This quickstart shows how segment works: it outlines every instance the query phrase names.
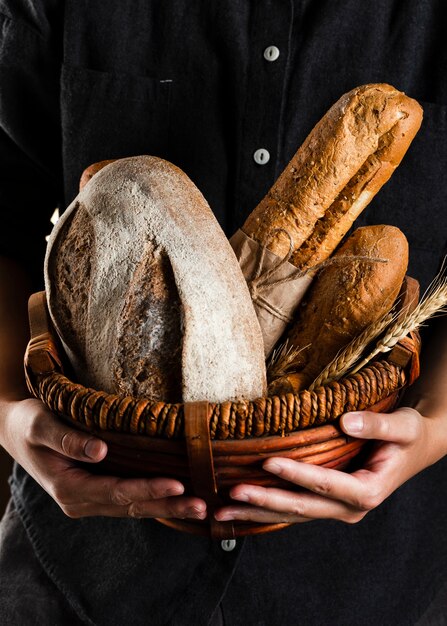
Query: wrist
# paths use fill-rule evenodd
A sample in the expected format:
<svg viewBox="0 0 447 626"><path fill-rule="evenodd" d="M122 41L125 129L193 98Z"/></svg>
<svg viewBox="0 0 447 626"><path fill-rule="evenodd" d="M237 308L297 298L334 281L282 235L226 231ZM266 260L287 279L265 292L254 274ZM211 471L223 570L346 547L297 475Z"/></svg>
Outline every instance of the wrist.
<svg viewBox="0 0 447 626"><path fill-rule="evenodd" d="M404 396L400 405L410 407L414 409L424 416L433 418L437 417L441 418L447 415L447 395L442 393L437 394L420 389L414 389L410 388Z"/></svg>
<svg viewBox="0 0 447 626"><path fill-rule="evenodd" d="M30 399L30 396L18 392L16 393L11 392L10 394L2 394L0 397L0 445L9 452L9 447L8 440L10 443L11 437L7 434L11 431L10 427L13 423L14 419L13 412L17 409L18 405L26 400Z"/></svg>
<svg viewBox="0 0 447 626"><path fill-rule="evenodd" d="M424 447L428 455L427 466L436 462L447 455L447 411L441 402L437 401L431 396L421 396L413 399L411 404L409 403L405 406L410 406L420 414L425 432L426 443Z"/></svg>

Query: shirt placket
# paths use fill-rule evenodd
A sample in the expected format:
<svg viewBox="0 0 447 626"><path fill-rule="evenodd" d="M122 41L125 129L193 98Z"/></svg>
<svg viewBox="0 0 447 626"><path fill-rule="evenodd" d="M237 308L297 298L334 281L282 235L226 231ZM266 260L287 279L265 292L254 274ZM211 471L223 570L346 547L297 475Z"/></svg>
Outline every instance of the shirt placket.
<svg viewBox="0 0 447 626"><path fill-rule="evenodd" d="M238 171L236 187L236 201L235 212L236 220L240 226L278 176L277 165L281 157L279 153L283 128L283 113L286 91L293 19L293 0L274 1L270 0L262 0L254 3L250 37L250 60L246 83L245 105L243 113L238 155Z"/></svg>

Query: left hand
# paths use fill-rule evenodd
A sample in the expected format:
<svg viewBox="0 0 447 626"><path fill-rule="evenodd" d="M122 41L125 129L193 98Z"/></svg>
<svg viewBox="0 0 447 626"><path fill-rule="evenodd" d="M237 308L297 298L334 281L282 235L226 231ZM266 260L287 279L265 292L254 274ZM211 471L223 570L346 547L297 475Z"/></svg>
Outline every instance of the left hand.
<svg viewBox="0 0 447 626"><path fill-rule="evenodd" d="M447 454L447 416L425 417L412 408L403 407L390 414L376 413L368 411L348 413L341 418L341 427L348 434L358 438L376 440L371 452L363 467L351 474L281 457L271 457L263 463L264 469L290 482L291 486L302 488L297 491L243 484L231 488L230 495L237 503L219 509L214 513L217 520L243 520L263 523L302 522L317 519L334 519L350 523L356 523L363 519L368 512L381 504L389 495L410 478Z"/></svg>

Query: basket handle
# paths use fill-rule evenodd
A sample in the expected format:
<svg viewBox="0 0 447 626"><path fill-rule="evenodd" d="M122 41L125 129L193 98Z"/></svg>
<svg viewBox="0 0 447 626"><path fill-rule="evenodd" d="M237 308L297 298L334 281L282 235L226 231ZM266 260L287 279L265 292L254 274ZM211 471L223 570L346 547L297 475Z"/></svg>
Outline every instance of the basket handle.
<svg viewBox="0 0 447 626"><path fill-rule="evenodd" d="M210 433L210 419L211 415L208 402L190 402L184 404L184 424L185 438L192 485L195 495L204 499L207 504L211 536L214 539L226 539L235 537L233 522L218 522L214 517L214 510L222 504L218 491L216 482Z"/></svg>
<svg viewBox="0 0 447 626"><path fill-rule="evenodd" d="M24 359L25 373L26 382L31 393L37 396L36 387L38 377L56 371L63 372L62 364L58 354L58 350L50 331L51 325L46 304L46 296L45 291L40 291L32 294L29 299L28 307L30 331L31 337L27 347Z"/></svg>

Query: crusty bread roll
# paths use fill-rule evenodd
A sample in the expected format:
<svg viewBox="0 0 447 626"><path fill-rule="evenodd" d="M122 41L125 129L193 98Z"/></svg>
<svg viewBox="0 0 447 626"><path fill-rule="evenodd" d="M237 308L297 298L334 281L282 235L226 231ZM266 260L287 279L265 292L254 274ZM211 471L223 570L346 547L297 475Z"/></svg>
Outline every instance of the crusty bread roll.
<svg viewBox="0 0 447 626"><path fill-rule="evenodd" d="M399 293L408 265L408 243L403 233L397 227L386 225L359 227L336 252L334 258L345 256L354 257L343 265L336 264L323 268L316 278L305 299L298 308L296 319L287 335L288 347L301 350L291 368L295 372L274 381L269 385L269 392L273 394L299 391L311 384L334 357L369 325L377 321L391 309ZM383 262L360 260L365 257L387 260Z"/></svg>
<svg viewBox="0 0 447 626"><path fill-rule="evenodd" d="M106 166L116 161L118 159L106 159L108 160L103 160L99 162L96 162L87 167L82 173L79 184L79 190L82 190L85 185L89 182L94 175Z"/></svg>
<svg viewBox="0 0 447 626"><path fill-rule="evenodd" d="M314 128L268 193L244 223L242 231L262 245L273 230L279 228L286 229L293 241L293 254L289 262L301 269L311 268L330 256L361 212L391 175L402 159L422 121L422 109L416 101L387 84L369 84L354 89L340 98ZM289 251L289 238L282 232L277 232L267 247L281 258Z"/></svg>
<svg viewBox="0 0 447 626"><path fill-rule="evenodd" d="M50 314L80 383L109 392L142 396L169 402L208 400L216 402L232 399L260 397L265 393L265 370L262 338L247 286L231 247L201 193L181 170L164 160L148 156L140 156L116 161L99 170L85 186L54 228L48 245L45 263L45 281Z"/></svg>

